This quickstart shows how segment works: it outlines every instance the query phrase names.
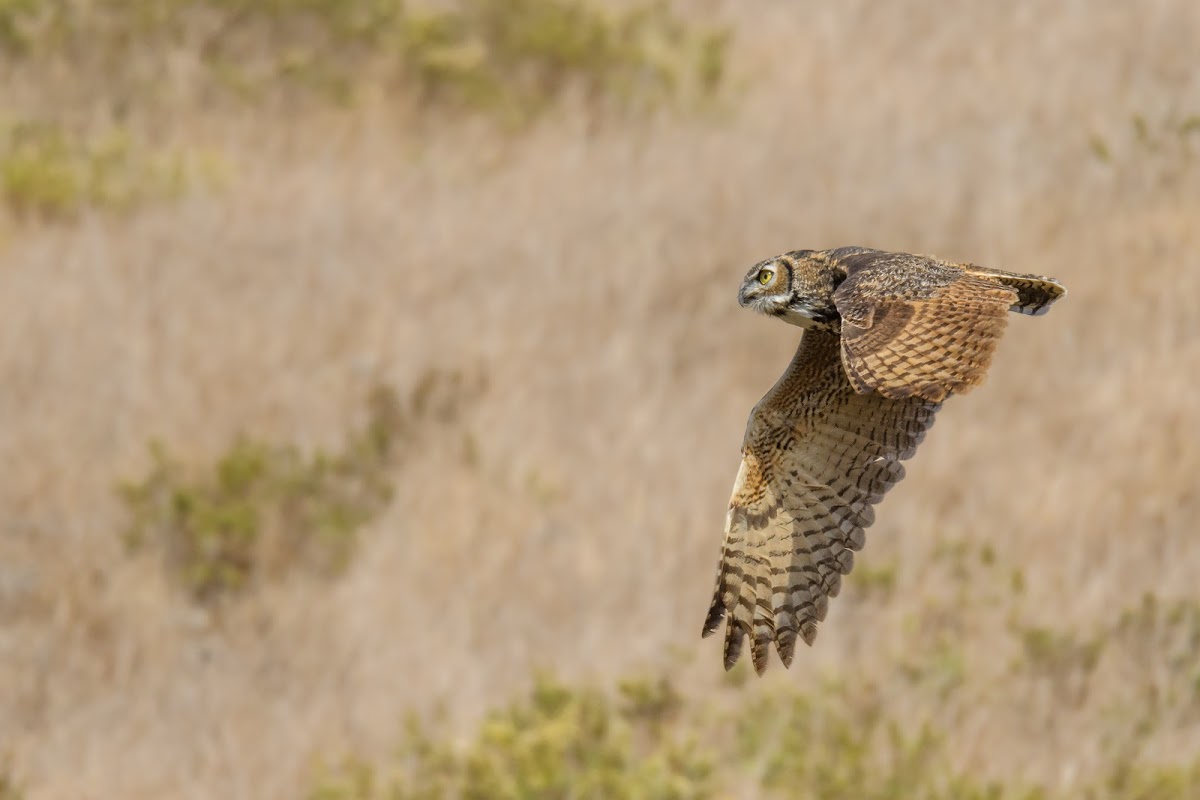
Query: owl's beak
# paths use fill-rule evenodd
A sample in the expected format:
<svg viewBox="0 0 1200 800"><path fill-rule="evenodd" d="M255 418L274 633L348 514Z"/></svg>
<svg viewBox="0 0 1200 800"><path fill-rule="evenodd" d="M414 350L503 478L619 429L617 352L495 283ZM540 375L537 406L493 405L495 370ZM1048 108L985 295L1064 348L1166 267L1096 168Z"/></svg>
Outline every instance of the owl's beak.
<svg viewBox="0 0 1200 800"><path fill-rule="evenodd" d="M746 283L740 288L738 296L739 306L770 316L779 316L786 308L786 302L776 295L768 295L756 284Z"/></svg>
<svg viewBox="0 0 1200 800"><path fill-rule="evenodd" d="M747 307L750 301L749 292L750 286L744 283L739 289L738 296L739 305L744 308Z"/></svg>
<svg viewBox="0 0 1200 800"><path fill-rule="evenodd" d="M740 307L747 308L762 313L771 313L770 308L773 304L770 302L771 298L764 296L760 289L755 285L747 285L742 286L739 291L738 300Z"/></svg>

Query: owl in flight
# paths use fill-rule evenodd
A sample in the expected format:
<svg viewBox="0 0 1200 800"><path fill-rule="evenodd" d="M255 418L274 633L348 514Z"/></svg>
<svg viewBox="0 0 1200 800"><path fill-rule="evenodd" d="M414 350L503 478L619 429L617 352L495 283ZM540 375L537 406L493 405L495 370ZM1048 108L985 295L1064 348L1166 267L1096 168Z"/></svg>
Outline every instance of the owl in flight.
<svg viewBox="0 0 1200 800"><path fill-rule="evenodd" d="M742 447L742 459L730 501L714 596L702 633L712 635L726 616L724 664L732 669L749 635L754 669L762 674L773 642L785 667L791 664L798 636L811 646L831 596L836 596L874 518L874 505L906 474L901 462L913 455L945 398L981 384L1010 312L1040 316L1066 289L1051 278L1011 273L915 255L845 247L826 251L796 250L759 263L749 271L739 291L739 304L806 329L786 371L751 412Z"/></svg>

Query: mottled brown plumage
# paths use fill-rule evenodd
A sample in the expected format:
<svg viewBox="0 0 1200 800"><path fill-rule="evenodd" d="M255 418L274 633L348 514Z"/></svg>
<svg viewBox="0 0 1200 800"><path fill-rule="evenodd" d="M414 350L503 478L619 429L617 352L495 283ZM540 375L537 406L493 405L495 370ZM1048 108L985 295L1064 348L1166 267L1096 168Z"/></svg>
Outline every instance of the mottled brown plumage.
<svg viewBox="0 0 1200 800"><path fill-rule="evenodd" d="M791 664L797 637L811 645L831 597L836 596L874 517L874 506L905 473L901 461L912 456L944 400L981 383L1010 312L1041 314L1066 291L1052 279L949 263L934 258L851 247L828 251L794 251L760 263L749 271L738 296L741 304L807 329L787 370L751 412L742 448L743 457L730 502L714 598L702 632L708 637L726 617L725 668L734 666L749 635L755 670L762 673L773 641L785 666Z"/></svg>

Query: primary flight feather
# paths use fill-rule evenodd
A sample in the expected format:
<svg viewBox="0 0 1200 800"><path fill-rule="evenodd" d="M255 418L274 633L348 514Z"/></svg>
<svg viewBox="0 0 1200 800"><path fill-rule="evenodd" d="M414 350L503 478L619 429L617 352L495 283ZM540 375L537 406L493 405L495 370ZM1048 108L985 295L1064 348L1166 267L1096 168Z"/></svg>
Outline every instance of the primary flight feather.
<svg viewBox="0 0 1200 800"><path fill-rule="evenodd" d="M796 250L759 263L748 272L739 293L739 304L806 329L786 371L751 412L742 447L742 459L730 502L714 596L703 630L704 637L714 633L726 617L724 659L726 670L735 664L749 636L753 666L761 675L773 642L785 666L792 662L797 637L811 645L831 597L836 596L874 517L874 505L905 475L902 461L912 456L945 398L981 384L1010 311L1037 316L1066 292L1054 279L947 262L932 257L847 247L826 251Z"/></svg>

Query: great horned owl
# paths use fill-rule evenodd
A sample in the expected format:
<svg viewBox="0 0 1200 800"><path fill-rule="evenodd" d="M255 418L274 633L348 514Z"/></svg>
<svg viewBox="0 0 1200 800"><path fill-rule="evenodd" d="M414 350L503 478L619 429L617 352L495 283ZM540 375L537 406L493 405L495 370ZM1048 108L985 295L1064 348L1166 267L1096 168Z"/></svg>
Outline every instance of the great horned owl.
<svg viewBox="0 0 1200 800"><path fill-rule="evenodd" d="M739 304L806 329L789 367L751 412L729 509L713 600L702 632L712 634L728 614L724 650L726 670L738 660L746 635L751 637L753 666L761 675L773 640L784 665L791 665L797 636L811 645L829 604L865 541L864 530L874 522L874 506L905 473L902 461L912 456L945 398L981 384L1010 311L1039 316L1066 290L1051 278L1006 272L910 254L848 247L825 251L797 250L760 262L749 271L739 291Z"/></svg>

